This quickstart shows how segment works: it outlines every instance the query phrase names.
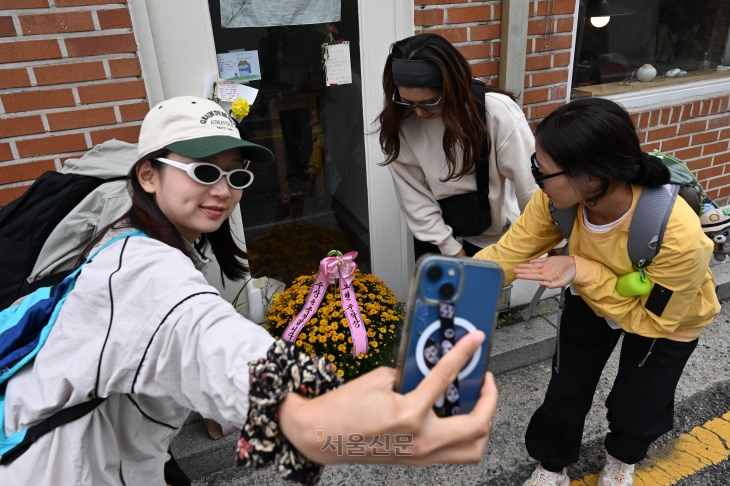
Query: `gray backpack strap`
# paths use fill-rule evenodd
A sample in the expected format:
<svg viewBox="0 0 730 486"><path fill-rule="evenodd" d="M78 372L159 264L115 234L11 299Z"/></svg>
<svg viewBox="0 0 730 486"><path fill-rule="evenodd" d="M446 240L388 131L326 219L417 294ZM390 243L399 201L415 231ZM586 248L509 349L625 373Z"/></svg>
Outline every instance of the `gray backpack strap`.
<svg viewBox="0 0 730 486"><path fill-rule="evenodd" d="M550 211L553 218L554 222L560 229L566 239L570 237L577 214L578 204L574 205L568 208L555 208L551 200L550 205Z"/></svg>
<svg viewBox="0 0 730 486"><path fill-rule="evenodd" d="M644 267L650 264L652 260L660 250L666 225L673 208L680 186L675 184L667 184L663 186L652 188L645 186L636 207L630 227L627 247L630 258L634 265Z"/></svg>

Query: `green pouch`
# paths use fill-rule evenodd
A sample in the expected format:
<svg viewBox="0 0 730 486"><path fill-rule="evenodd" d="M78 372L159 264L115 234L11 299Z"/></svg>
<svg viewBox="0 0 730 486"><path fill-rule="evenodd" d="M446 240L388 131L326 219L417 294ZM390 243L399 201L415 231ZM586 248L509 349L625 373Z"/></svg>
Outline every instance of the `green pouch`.
<svg viewBox="0 0 730 486"><path fill-rule="evenodd" d="M650 292L653 284L640 268L640 271L630 273L619 278L616 285L616 289L619 294L625 297L631 297L644 295L648 295Z"/></svg>

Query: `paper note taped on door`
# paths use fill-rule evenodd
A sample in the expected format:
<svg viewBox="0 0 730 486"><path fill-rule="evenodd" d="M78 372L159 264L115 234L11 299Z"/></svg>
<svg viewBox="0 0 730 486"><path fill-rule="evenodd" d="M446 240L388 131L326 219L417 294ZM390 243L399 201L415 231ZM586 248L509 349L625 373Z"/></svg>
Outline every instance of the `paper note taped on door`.
<svg viewBox="0 0 730 486"><path fill-rule="evenodd" d="M327 86L348 84L352 84L352 74L350 52L350 46L348 42L327 46L327 57L325 66Z"/></svg>

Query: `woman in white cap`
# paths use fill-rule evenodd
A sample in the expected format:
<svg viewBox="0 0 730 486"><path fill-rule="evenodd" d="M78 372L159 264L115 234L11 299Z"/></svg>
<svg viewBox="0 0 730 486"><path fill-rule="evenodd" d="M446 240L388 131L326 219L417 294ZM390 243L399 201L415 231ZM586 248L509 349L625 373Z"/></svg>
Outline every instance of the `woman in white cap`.
<svg viewBox="0 0 730 486"><path fill-rule="evenodd" d="M440 35L422 34L401 40L393 44L384 69L383 81L386 103L379 117L381 146L393 179L401 209L415 238L414 247L416 258L428 252L470 257L484 247L495 243L525 208L536 188L530 172L530 157L534 150L534 137L522 111L509 94L473 79L470 65L459 51Z"/></svg>
<svg viewBox="0 0 730 486"><path fill-rule="evenodd" d="M468 415L440 419L430 408L484 339L479 331L460 341L413 393L401 396L393 392L394 369L381 368L338 388L339 380L329 361L304 355L296 346L273 339L264 329L241 316L209 285L201 273L206 249L214 253L226 277L237 280L246 274L245 254L232 238L228 218L254 176L247 169L248 161L272 160L272 154L266 148L241 140L233 120L212 101L183 96L159 103L146 117L140 133L139 159L128 176L133 208L89 245L91 251L121 235L84 267L45 344L33 361L7 382L4 430L9 434L38 425L61 410L85 410L78 419L51 424L24 447L0 458L0 485L164 485L163 469L168 447L192 409L225 425L243 425L238 461L263 468L275 460L281 476L306 483L316 482L323 464L343 462L375 462L412 464L477 462L482 456L497 398L493 379L488 376L478 406ZM356 433L369 440L385 434L411 436L414 446L405 454L394 454L393 444L362 456L339 455L322 445L320 430L334 437Z"/></svg>

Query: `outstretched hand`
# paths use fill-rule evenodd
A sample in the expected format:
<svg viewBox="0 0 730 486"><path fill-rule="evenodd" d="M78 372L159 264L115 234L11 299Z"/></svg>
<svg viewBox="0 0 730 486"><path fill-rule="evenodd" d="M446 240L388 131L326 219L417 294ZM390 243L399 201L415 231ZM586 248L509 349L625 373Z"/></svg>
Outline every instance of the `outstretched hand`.
<svg viewBox="0 0 730 486"><path fill-rule="evenodd" d="M551 289L564 287L572 283L576 276L576 271L575 260L573 256L552 256L548 257L535 259L526 264L520 264L514 271L515 275L517 279L539 281L541 285Z"/></svg>
<svg viewBox="0 0 730 486"><path fill-rule="evenodd" d="M479 400L470 414L439 418L433 411L433 405L453 381L486 337L480 330L469 334L458 341L453 349L442 358L415 390L403 396L393 391L396 374L394 369L382 367L366 374L324 395L314 398L306 398L291 392L280 405L279 416L281 430L297 449L312 460L322 464L345 463L385 463L415 465L439 463L476 463L481 459L490 433L491 421L496 409L498 395L492 373L486 375ZM368 444L379 437L382 443L384 435L390 435L390 444L378 450L380 455L374 454L372 449L364 448L363 455L339 454L325 447L324 437L342 438L346 442L352 434L359 434ZM411 437L412 446L404 449L395 448L392 439L397 435Z"/></svg>

